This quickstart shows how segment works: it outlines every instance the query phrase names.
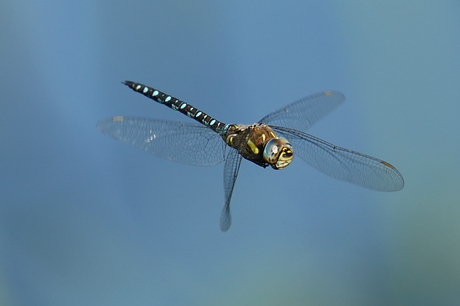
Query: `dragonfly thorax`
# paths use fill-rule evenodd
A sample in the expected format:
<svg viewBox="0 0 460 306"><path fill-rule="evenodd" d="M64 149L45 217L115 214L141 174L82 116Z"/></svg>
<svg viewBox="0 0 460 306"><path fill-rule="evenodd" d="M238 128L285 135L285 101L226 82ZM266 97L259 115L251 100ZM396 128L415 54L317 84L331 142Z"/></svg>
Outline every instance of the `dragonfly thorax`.
<svg viewBox="0 0 460 306"><path fill-rule="evenodd" d="M257 123L250 125L237 125L233 124L229 125L222 137L228 145L236 149L242 157L263 167L271 166L274 169L282 169L289 165L293 157L293 149L287 139L278 137L271 127L265 124Z"/></svg>

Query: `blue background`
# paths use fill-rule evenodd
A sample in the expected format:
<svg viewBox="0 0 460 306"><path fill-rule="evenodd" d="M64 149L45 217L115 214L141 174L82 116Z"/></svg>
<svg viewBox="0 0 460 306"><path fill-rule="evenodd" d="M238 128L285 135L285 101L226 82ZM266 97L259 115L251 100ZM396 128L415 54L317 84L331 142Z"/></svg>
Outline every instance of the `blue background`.
<svg viewBox="0 0 460 306"><path fill-rule="evenodd" d="M0 140L0 305L458 305L460 298L460 172L459 161L460 67L460 1L204 1L18 1L0 3ZM117 114L192 122L187 118L136 93L119 83L127 79L154 86L195 106L224 122L253 123L272 111L299 98L326 89L341 90L347 97L346 103L310 129L310 133L335 144L383 159L395 165L405 177L406 187L398 193L376 192L329 178L297 159L284 171L265 170L244 160L232 199L233 225L227 233L220 232L218 222L223 201L222 164L214 167L194 167L163 160L109 138L96 130L96 122Z"/></svg>

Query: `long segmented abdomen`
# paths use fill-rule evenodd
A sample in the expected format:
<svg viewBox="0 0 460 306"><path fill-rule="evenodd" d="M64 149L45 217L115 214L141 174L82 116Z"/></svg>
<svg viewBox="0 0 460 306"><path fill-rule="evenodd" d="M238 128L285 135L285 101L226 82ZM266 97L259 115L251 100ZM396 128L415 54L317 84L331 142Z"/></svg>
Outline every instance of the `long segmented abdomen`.
<svg viewBox="0 0 460 306"><path fill-rule="evenodd" d="M167 106L174 110L176 110L197 121L201 123L210 128L219 134L222 134L225 130L226 126L227 125L223 123L185 102L169 95L154 88L139 83L128 81L122 83L128 86L135 91L141 93L147 97L152 99L157 102Z"/></svg>

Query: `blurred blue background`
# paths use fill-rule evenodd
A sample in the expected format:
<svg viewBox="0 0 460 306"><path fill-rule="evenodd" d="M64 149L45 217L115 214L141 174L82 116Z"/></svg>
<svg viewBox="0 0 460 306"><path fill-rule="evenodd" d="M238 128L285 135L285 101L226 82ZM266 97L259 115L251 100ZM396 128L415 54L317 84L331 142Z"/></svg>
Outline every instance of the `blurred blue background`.
<svg viewBox="0 0 460 306"><path fill-rule="evenodd" d="M18 1L0 3L0 74L1 78L0 127L0 305L460 305L460 175L459 158L460 70L460 1L452 1L195 1ZM347 97L346 103L310 129L310 133L335 144L383 159L398 167L407 184L401 192L383 194L329 178L298 160L281 172L243 162L232 200L233 226L227 233L221 233L218 223L224 196L222 178L223 166L194 167L163 160L109 138L96 130L96 122L117 114L192 122L186 117L141 96L119 83L126 79L150 85L186 101L224 122L252 123L272 111L299 98L326 89L341 90Z"/></svg>

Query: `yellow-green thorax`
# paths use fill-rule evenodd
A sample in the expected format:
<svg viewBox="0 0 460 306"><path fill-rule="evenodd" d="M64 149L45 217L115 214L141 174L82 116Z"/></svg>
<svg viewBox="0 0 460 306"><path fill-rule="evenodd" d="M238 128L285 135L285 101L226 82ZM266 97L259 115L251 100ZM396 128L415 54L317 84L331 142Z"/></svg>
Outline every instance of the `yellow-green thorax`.
<svg viewBox="0 0 460 306"><path fill-rule="evenodd" d="M239 125L233 124L229 125L222 137L229 146L235 148L239 152L241 156L263 167L267 167L269 165L275 169L282 169L289 165L293 157L293 149L287 139L278 137L274 131L267 125L259 123L249 125Z"/></svg>

